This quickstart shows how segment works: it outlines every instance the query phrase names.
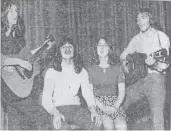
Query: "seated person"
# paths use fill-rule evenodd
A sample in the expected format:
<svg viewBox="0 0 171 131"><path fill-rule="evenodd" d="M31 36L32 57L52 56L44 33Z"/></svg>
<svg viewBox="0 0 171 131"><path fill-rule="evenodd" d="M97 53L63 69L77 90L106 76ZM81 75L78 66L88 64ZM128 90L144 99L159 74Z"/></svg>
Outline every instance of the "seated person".
<svg viewBox="0 0 171 131"><path fill-rule="evenodd" d="M42 97L42 105L53 118L53 127L51 128L60 129L70 129L70 126L67 126L70 124L78 126L83 129L89 130L92 129L100 129L101 127L101 118L98 114L95 109L95 102L93 94L93 90L90 87L90 85L88 79L88 74L86 70L84 69L80 60L77 56L75 45L73 44L71 39L67 37L63 37L65 38L62 38L58 47L57 52L56 60L54 60L52 68L48 68L48 69L45 75L44 82L44 87ZM81 87L82 93L88 105L88 108L84 108L80 106L80 100L77 94L80 87Z"/></svg>
<svg viewBox="0 0 171 131"><path fill-rule="evenodd" d="M121 107L121 105L124 99L125 95L125 78L121 67L114 58L114 54L112 54L112 46L109 41L105 38L101 38L98 42L96 48L97 57L95 63L90 67L88 71L90 80L90 84L91 82L94 90L95 100L95 101L97 105L97 108L96 108L98 112L102 117L104 129L108 129L111 130L115 128L117 130L126 130L127 128L125 117L126 116L124 111Z"/></svg>

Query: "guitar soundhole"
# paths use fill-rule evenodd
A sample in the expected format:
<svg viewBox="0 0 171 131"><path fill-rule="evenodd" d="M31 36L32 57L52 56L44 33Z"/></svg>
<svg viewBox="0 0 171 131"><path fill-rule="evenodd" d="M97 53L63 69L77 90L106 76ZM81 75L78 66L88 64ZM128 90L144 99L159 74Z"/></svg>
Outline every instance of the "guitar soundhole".
<svg viewBox="0 0 171 131"><path fill-rule="evenodd" d="M30 71L26 69L23 71L23 72L26 78L27 77L29 79L32 77L33 73L33 67L32 65L32 70Z"/></svg>

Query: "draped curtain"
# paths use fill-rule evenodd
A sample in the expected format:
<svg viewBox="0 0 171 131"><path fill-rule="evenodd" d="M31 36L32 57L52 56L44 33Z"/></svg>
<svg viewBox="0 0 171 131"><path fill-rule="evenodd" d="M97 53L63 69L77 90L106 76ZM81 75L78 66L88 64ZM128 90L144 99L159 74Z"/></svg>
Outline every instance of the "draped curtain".
<svg viewBox="0 0 171 131"><path fill-rule="evenodd" d="M171 29L171 2L167 1L152 1L130 0L15 0L18 2L20 9L20 13L24 18L25 23L26 27L26 36L27 48L30 50L39 46L43 43L45 39L48 34L52 34L55 38L57 45L61 37L66 36L71 36L77 46L77 50L81 55L83 59L85 66L89 65L95 53L94 47L100 37L104 36L108 38L112 43L114 48L114 52L118 57L127 45L133 36L137 34L139 30L135 22L135 16L136 10L140 7L150 7L154 16L154 19L160 24L163 29L163 31L167 33L168 30Z"/></svg>

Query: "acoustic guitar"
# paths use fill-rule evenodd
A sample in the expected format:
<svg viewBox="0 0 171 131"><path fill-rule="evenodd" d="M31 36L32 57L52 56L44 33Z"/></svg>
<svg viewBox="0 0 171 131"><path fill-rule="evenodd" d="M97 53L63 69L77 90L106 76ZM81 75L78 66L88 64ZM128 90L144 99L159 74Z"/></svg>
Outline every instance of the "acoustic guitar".
<svg viewBox="0 0 171 131"><path fill-rule="evenodd" d="M10 71L7 71L7 68L9 68L9 66L5 66L2 68L5 68L1 70L2 75L5 82L8 86L13 92L14 93L19 97L23 98L29 96L30 93L33 87L33 82L34 78L39 72L40 71L35 69L37 64L36 59L37 61L37 58L41 56L41 55L49 46L48 42L52 42L54 44L55 39L54 38L52 35L49 35L46 39L43 44L28 60L31 65L32 63L32 69L33 70L29 71L18 65L12 66L10 67L14 70Z"/></svg>

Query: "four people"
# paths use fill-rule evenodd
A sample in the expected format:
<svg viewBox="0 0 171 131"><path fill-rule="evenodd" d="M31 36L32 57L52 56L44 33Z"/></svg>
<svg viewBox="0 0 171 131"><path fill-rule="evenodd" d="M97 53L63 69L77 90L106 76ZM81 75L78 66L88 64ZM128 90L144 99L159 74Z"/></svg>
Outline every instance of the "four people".
<svg viewBox="0 0 171 131"><path fill-rule="evenodd" d="M130 86L127 92L125 92L125 79L123 71L120 64L116 63L116 59L114 57L111 44L106 38L101 38L98 42L96 48L96 54L97 56L93 65L86 70L83 66L82 62L71 39L67 37L61 39L52 67L47 70L44 79L44 86L42 98L42 105L44 109L39 106L36 110L33 108L27 108L28 103L24 101L27 97L30 101L30 94L32 91L32 86L28 89L24 90L16 86L10 84L7 80L11 78L10 74L16 70L15 65L18 65L23 68L28 70L32 70L32 65L21 57L21 53L26 53L24 33L25 32L23 20L18 16L18 7L11 1L6 1L2 7L1 24L2 28L1 35L2 40L1 49L1 69L2 73L1 78L1 88L2 94L1 99L1 103L5 112L8 113L8 117L9 129L22 129L19 124L25 120L25 116L30 116L26 119L33 124L35 123L39 123L37 129L42 129L45 120L47 116L46 111L53 117L52 125L51 129L70 129L70 124L74 124L84 129L101 129L101 125L102 123L105 129L121 129L126 130L127 128L125 117L126 117L125 113L122 107L123 102L126 93L126 101L123 108L127 109L129 105L144 96L148 98L155 129L164 129L164 121L163 112L165 96L165 83L164 76L156 71L149 69L147 77ZM153 24L151 11L146 8L144 9L140 9L137 15L137 23L140 29L140 33L133 38L124 52L120 56L122 60L125 60L127 55L136 51L138 52L147 54L146 64L154 64L154 59L149 55L152 53L162 48L164 48L168 51L170 44L169 39L165 33L155 29L151 25ZM78 95L79 88L82 88L82 94L86 101L89 108L82 107ZM44 112L45 114L43 118L40 117ZM40 112L36 117L35 112ZM23 114L21 119L18 114ZM28 50L27 57L30 56ZM18 101L22 100L22 104ZM159 43L160 40L161 46Z"/></svg>
<svg viewBox="0 0 171 131"><path fill-rule="evenodd" d="M136 83L128 87L126 100L124 104L124 108L127 109L129 105L144 97L147 97L150 106L151 112L151 118L153 122L154 126L154 129L159 130L157 129L164 130L164 117L163 112L165 100L166 91L165 88L165 76L161 74L157 71L155 70L151 70L149 67L148 71L148 75L147 76ZM127 55L135 52L144 53L147 55L146 64L150 65L154 64L155 60L151 54L163 48L167 50L167 54L169 55L169 51L170 43L168 36L164 33L152 27L153 23L152 13L150 9L148 8L141 8L137 13L136 19L137 25L138 25L140 29L140 33L133 37L128 46L121 55L120 57L122 60L126 60Z"/></svg>

